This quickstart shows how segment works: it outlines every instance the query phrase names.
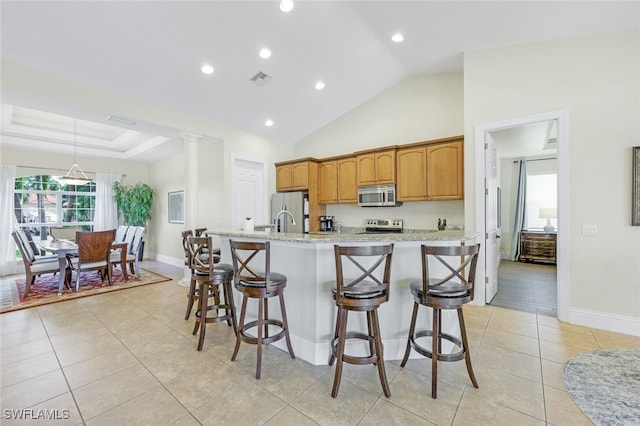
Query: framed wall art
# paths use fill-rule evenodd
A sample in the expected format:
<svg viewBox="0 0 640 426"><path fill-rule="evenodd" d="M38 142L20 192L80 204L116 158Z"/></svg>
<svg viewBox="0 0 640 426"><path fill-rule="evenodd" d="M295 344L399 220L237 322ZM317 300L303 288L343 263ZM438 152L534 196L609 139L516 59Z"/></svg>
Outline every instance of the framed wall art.
<svg viewBox="0 0 640 426"><path fill-rule="evenodd" d="M176 191L174 192L168 192L168 219L169 223L175 223L184 224L184 191Z"/></svg>
<svg viewBox="0 0 640 426"><path fill-rule="evenodd" d="M640 146L633 147L632 175L632 226L640 226Z"/></svg>

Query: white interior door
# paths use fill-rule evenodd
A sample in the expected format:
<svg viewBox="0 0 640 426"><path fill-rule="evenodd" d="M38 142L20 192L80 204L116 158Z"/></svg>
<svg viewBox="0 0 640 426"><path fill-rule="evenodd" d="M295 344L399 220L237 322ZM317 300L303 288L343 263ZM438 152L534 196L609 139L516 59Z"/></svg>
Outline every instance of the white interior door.
<svg viewBox="0 0 640 426"><path fill-rule="evenodd" d="M263 162L238 158L233 158L232 181L232 211L231 224L233 228L240 228L244 225L245 218L249 217L253 219L255 224L259 225L268 223L267 201L266 178L266 164Z"/></svg>
<svg viewBox="0 0 640 426"><path fill-rule="evenodd" d="M489 303L495 296L498 290L497 273L498 264L497 225L498 210L497 195L497 173L496 142L488 131L485 135L485 224L485 272L486 276L485 295L486 302Z"/></svg>

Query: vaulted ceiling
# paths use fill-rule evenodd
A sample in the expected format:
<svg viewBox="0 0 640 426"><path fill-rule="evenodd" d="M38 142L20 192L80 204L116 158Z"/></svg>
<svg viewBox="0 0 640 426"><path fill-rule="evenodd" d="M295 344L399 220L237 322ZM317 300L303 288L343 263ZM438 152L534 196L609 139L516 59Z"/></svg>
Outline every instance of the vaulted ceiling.
<svg viewBox="0 0 640 426"><path fill-rule="evenodd" d="M276 1L64 1L1 1L1 60L16 63L198 116L209 118L284 142L296 142L403 79L418 74L462 71L464 52L498 46L639 29L639 2L536 1L532 2L386 1L296 1L293 11L283 14ZM50 124L54 116L45 113L69 115L69 111L46 109L29 114L20 93L3 91L3 143L14 143L54 151L72 150L76 141L88 154L152 161L158 158L158 146L169 146L172 142L160 123L141 123L137 117L124 117L136 121L135 125L105 120L108 115L118 116L119 111L101 111L72 133L69 119ZM199 69L206 63L214 68L213 74L205 75ZM271 52L269 59L260 58L259 51L266 46ZM405 40L396 44L390 37L399 31ZM260 72L270 76L252 83L251 78ZM319 91L314 86L320 79L326 85ZM106 123L117 127L117 131L108 130ZM265 126L265 120L273 120L273 126Z"/></svg>

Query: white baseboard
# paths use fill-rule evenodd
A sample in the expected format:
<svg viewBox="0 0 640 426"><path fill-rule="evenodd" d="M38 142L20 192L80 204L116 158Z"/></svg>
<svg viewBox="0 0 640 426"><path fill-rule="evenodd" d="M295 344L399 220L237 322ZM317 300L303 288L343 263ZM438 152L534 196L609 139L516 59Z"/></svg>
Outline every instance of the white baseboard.
<svg viewBox="0 0 640 426"><path fill-rule="evenodd" d="M149 253L145 252L145 257L154 260L174 266L179 267L184 267L184 258L179 258L179 259L151 252Z"/></svg>
<svg viewBox="0 0 640 426"><path fill-rule="evenodd" d="M640 318L593 311L569 307L568 322L579 325L615 332L636 336L640 336Z"/></svg>

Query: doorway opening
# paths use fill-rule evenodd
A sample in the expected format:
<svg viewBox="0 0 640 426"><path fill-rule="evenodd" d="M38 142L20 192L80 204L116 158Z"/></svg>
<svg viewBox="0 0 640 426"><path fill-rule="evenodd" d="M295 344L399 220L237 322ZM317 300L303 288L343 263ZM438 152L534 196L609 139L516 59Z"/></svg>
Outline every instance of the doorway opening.
<svg viewBox="0 0 640 426"><path fill-rule="evenodd" d="M476 210L477 228L485 238L483 256L478 265L485 277L484 290L485 303L499 304L501 299L494 299L500 292L500 283L504 285L504 296L511 298L515 295L526 296L519 291L529 291L526 295L532 302L530 307L517 306L522 300L516 299L510 308L556 316L560 319L566 318L569 296L569 271L565 261L568 251L568 196L568 115L565 110L476 126L476 141L484 141L484 144L476 144ZM527 159L554 158L551 168L557 173L557 204L551 206L549 200L533 203L529 211L529 225L525 216L522 224L514 226L515 204L515 193L513 171L514 160ZM555 259L520 259L520 230L544 234L551 208L554 212L554 229ZM536 153L526 143L526 133L540 133L542 129L547 129ZM528 290L520 288L509 288L509 279L520 276L529 281ZM555 152L547 148L550 142L556 147ZM545 298L545 306L534 305ZM550 306L557 303L557 312ZM555 292L555 297L549 297L549 292ZM517 271L528 267L529 272ZM555 130L549 133L553 125Z"/></svg>

